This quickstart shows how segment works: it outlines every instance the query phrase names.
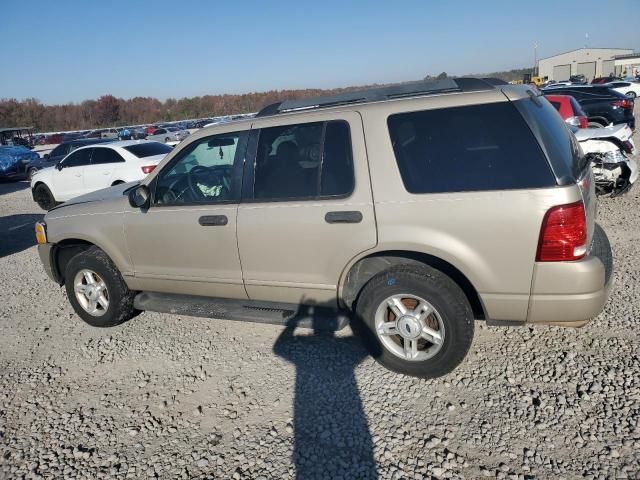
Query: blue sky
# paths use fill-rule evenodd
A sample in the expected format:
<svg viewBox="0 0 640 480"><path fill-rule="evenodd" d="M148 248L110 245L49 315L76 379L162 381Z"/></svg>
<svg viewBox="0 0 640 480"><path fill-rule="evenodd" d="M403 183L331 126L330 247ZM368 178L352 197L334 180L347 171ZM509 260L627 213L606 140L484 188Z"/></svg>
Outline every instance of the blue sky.
<svg viewBox="0 0 640 480"><path fill-rule="evenodd" d="M332 87L411 80L445 71L450 74L478 73L529 66L533 63L533 44L537 41L539 58L584 46L587 32L589 46L640 49L640 0L536 0L378 1L374 0L274 1L120 1L23 0L6 2L0 9L0 44L4 47L0 79L0 98L35 97L48 104L75 102L109 93L125 99L136 96L173 97L311 87Z"/></svg>

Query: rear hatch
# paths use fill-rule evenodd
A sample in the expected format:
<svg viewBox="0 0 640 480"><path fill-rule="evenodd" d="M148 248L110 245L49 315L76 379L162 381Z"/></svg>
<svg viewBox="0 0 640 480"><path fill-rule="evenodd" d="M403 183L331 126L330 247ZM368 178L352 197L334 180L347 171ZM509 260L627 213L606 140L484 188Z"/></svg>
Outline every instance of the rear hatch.
<svg viewBox="0 0 640 480"><path fill-rule="evenodd" d="M588 233L588 246L592 243L595 223L597 205L595 189L595 183L589 162L585 157L577 140L565 122L552 105L542 96L530 91L529 98L520 98L513 101L513 103L522 115L537 139L547 158L560 186L575 184L580 188L585 207ZM508 91L504 93L509 97Z"/></svg>

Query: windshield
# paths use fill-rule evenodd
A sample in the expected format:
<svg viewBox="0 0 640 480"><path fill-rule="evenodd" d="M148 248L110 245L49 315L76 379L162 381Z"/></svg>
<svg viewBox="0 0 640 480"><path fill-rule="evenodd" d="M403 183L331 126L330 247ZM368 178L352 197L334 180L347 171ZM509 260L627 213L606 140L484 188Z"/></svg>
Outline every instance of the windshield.
<svg viewBox="0 0 640 480"><path fill-rule="evenodd" d="M166 154L172 151L172 147L162 143L156 142L151 142L147 143L144 143L123 147L128 151L134 155L139 158L143 158L151 156L160 155Z"/></svg>

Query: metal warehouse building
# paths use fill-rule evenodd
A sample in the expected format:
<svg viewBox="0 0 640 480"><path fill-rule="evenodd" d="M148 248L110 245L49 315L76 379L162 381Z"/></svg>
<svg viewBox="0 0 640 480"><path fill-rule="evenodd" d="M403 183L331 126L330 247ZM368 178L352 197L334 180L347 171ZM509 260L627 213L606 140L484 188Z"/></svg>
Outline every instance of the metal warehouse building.
<svg viewBox="0 0 640 480"><path fill-rule="evenodd" d="M596 77L606 76L615 73L615 61L614 57L633 54L633 49L607 48L582 48L539 60L538 65L539 77L560 81L568 80L570 76L574 75L583 74L589 82Z"/></svg>

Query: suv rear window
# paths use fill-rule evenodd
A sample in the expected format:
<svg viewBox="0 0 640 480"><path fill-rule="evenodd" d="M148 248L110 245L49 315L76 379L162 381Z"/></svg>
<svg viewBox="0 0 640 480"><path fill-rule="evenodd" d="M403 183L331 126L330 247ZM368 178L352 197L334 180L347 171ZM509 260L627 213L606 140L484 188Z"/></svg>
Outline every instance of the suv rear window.
<svg viewBox="0 0 640 480"><path fill-rule="evenodd" d="M139 158L143 158L162 154L166 154L172 151L172 147L158 142L151 143L144 143L123 147L128 151L134 155Z"/></svg>
<svg viewBox="0 0 640 480"><path fill-rule="evenodd" d="M583 153L577 141L561 117L543 96L533 98L518 100L513 103L527 122L533 133L539 138L560 185L572 183L579 179L586 166Z"/></svg>
<svg viewBox="0 0 640 480"><path fill-rule="evenodd" d="M411 194L550 187L555 185L555 179L547 161L534 136L522 117L510 101L488 104L396 114L388 117L388 125L395 155L405 187ZM560 117L549 104L554 116Z"/></svg>

